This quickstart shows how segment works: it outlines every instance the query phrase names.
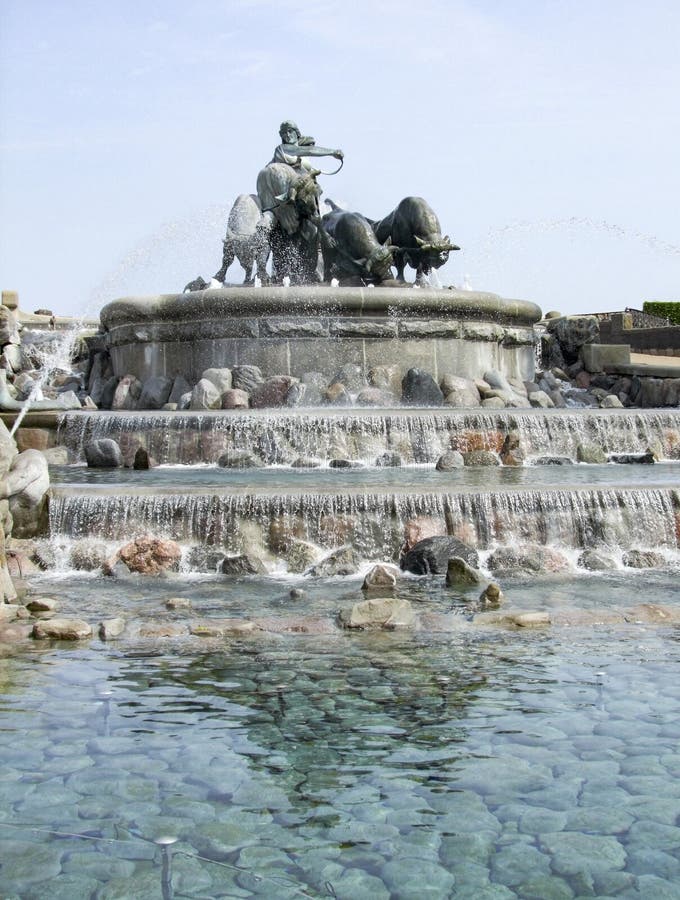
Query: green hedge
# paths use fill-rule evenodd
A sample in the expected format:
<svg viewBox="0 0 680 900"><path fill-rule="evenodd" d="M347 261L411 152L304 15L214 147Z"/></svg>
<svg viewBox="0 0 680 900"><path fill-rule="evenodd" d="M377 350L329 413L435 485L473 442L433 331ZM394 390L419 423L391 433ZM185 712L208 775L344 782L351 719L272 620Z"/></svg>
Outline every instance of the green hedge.
<svg viewBox="0 0 680 900"><path fill-rule="evenodd" d="M643 312L663 318L667 318L673 325L680 325L680 302L674 301L644 301L643 306Z"/></svg>

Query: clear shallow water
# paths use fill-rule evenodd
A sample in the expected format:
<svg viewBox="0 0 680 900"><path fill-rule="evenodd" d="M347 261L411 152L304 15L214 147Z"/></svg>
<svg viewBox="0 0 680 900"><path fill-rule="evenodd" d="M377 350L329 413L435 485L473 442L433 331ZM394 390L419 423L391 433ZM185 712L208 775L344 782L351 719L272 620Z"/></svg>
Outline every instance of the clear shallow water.
<svg viewBox="0 0 680 900"><path fill-rule="evenodd" d="M317 492L347 490L358 486L367 491L447 491L469 488L487 490L516 486L539 487L583 486L596 485L600 487L633 485L642 488L652 485L671 487L680 487L680 463L665 462L651 465L591 465L500 467L463 467L450 472L439 472L432 466L408 466L392 468L312 469L298 469L285 467L269 467L261 469L224 469L217 466L162 466L146 471L123 469L90 469L85 466L56 466L50 468L51 483L56 486L65 485L79 488L117 486L138 490L147 488L186 491L216 488L239 491L254 489L272 492L281 492L313 489Z"/></svg>
<svg viewBox="0 0 680 900"><path fill-rule="evenodd" d="M0 798L2 805L0 892L6 897L161 897L161 872L147 839L170 833L177 837L172 876L177 897L336 896L349 898L680 897L680 646L677 629L632 626L511 631L470 628L453 633L268 635L207 646L197 639L55 645L2 659L3 694L0 709ZM125 612L129 619L157 616L165 596L190 596L199 615L286 614L292 610L284 584L268 579L125 580L44 578L35 588L61 597L65 612L89 617ZM601 577L520 579L504 583L509 606L522 608L625 607L644 601L677 603L678 579L669 573L610 573ZM358 580L305 581L304 613L327 615L360 596ZM430 578L410 581L404 590L421 608L464 611L463 599ZM54 837L47 830L84 834L89 838Z"/></svg>

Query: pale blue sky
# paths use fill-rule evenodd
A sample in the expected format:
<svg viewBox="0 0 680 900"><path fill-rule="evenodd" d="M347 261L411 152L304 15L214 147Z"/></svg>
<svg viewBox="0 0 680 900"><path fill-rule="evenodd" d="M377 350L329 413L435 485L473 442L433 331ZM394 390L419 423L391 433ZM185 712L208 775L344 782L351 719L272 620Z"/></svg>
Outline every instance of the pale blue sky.
<svg viewBox="0 0 680 900"><path fill-rule="evenodd" d="M199 273L208 278L218 267L227 212L237 193L254 190L257 172L271 157L281 119L292 118L320 144L345 150L343 172L321 180L326 195L372 217L384 216L405 194L423 195L437 211L444 231L464 249L440 272L442 281L536 301L543 308L572 313L639 306L645 298L680 299L680 5L674 2L551 0L381 2L341 0L147 0L107 2L68 0L0 0L0 284L19 291L23 309L50 307L61 314L96 313L105 302L122 295L176 291ZM237 263L228 275L237 282L242 276Z"/></svg>

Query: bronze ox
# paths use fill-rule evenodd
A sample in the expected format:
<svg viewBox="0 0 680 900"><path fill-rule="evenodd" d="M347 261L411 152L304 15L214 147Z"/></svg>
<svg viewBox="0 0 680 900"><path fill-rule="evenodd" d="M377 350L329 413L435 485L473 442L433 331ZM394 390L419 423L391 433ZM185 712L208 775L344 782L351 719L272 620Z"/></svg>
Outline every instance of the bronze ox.
<svg viewBox="0 0 680 900"><path fill-rule="evenodd" d="M357 212L344 211L328 200L333 210L322 218L321 244L324 263L324 280L329 281L334 277L342 281L359 281L363 283L380 283L393 277L392 269L393 261L392 250L397 249L391 246L388 239L382 244L378 241L369 220Z"/></svg>
<svg viewBox="0 0 680 900"><path fill-rule="evenodd" d="M319 279L316 274L319 248L319 239L317 227L319 220L319 197L322 191L316 180L317 170L299 171L284 163L271 163L259 172L257 180L257 193L264 215L273 218L270 239L275 279L280 282L287 275L293 283L313 282Z"/></svg>
<svg viewBox="0 0 680 900"><path fill-rule="evenodd" d="M407 263L416 270L416 283L421 282L432 270L440 267L448 261L449 252L461 249L456 245L451 243L448 236L442 236L439 220L430 206L422 197L405 197L390 214L374 224L374 231L378 241L383 242L389 239L396 248L393 252L398 280L404 281L404 268Z"/></svg>

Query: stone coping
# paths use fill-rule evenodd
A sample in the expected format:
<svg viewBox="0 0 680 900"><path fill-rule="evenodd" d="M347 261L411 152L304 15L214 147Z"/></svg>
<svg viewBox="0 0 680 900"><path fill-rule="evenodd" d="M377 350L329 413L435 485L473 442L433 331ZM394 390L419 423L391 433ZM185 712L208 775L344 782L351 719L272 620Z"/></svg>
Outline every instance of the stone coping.
<svg viewBox="0 0 680 900"><path fill-rule="evenodd" d="M122 325L205 320L252 315L258 316L315 317L326 315L377 318L434 316L447 318L478 320L529 326L541 320L541 309L529 301L502 298L494 293L448 289L416 288L410 285L403 288L333 287L319 285L315 286L265 287L232 287L188 293L124 298L113 301L102 309L100 318L103 328L110 330Z"/></svg>

